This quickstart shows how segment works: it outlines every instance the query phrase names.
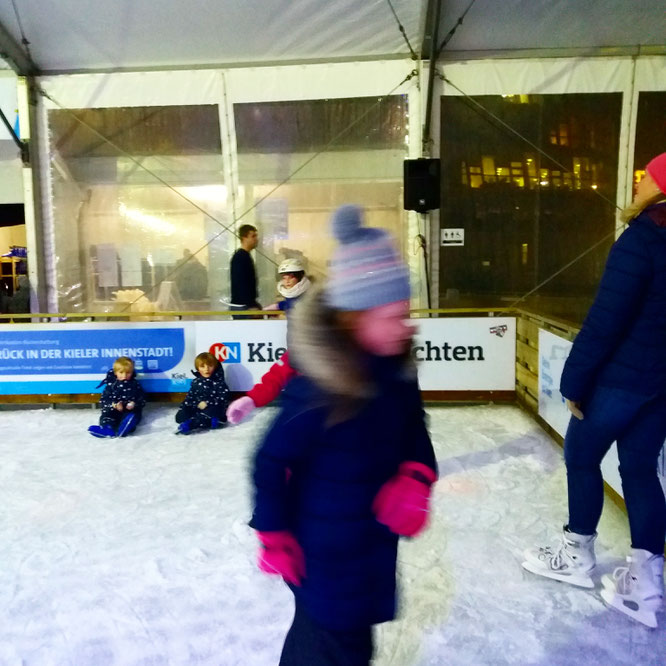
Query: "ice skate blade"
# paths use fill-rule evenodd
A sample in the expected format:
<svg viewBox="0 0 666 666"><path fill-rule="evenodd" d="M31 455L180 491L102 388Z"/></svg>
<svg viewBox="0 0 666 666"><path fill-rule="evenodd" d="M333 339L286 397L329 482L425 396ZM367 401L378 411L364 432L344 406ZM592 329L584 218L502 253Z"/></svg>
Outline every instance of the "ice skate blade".
<svg viewBox="0 0 666 666"><path fill-rule="evenodd" d="M558 572L546 570L541 568L529 561L524 561L521 566L529 572L537 575L579 587L590 589L594 588L594 583L588 574L565 574Z"/></svg>
<svg viewBox="0 0 666 666"><path fill-rule="evenodd" d="M605 587L601 592L601 596L604 602L609 606L616 609L637 621L652 629L657 628L656 612L645 609L641 609L638 603L632 600L628 600L617 594L614 588L612 589Z"/></svg>

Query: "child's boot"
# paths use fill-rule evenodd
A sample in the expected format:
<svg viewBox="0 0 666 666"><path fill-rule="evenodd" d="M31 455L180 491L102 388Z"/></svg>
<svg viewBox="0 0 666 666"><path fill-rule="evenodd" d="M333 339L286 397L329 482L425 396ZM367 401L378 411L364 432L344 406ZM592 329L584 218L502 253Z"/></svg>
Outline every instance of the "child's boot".
<svg viewBox="0 0 666 666"><path fill-rule="evenodd" d="M176 434L181 434L186 435L192 432L193 428L193 419L187 419L179 424L177 429Z"/></svg>
<svg viewBox="0 0 666 666"><path fill-rule="evenodd" d="M93 436L99 438L112 438L116 436L114 429L110 426L106 425L93 425L88 428L88 432Z"/></svg>

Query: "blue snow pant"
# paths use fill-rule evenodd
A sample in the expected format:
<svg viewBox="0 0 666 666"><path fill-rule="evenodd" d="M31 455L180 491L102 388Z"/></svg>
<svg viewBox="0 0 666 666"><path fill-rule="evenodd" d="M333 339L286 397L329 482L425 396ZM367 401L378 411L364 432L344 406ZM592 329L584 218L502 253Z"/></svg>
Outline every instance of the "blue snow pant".
<svg viewBox="0 0 666 666"><path fill-rule="evenodd" d="M175 417L176 423L181 423L187 420L191 420L193 429L207 429L211 427L211 419L216 418L222 423L226 423L226 410L229 404L225 403L220 405L209 405L203 410L194 407L181 406Z"/></svg>
<svg viewBox="0 0 666 666"><path fill-rule="evenodd" d="M600 464L613 442L617 441L619 468L630 527L633 548L644 549L656 554L663 554L666 534L666 500L657 473L658 458L666 437L666 395L644 396L616 388L597 386L589 398L580 406L585 419L579 420L572 416L565 436L564 453L568 479L569 529L573 532L584 535L594 535L602 512L604 493Z"/></svg>
<svg viewBox="0 0 666 666"><path fill-rule="evenodd" d="M112 408L105 408L107 409L102 409L99 422L99 426L108 426L117 431L117 429L124 418L130 414L134 414L136 416L136 420L132 428L129 432L133 432L140 423L142 416L142 408L136 408L133 410L123 410L122 412Z"/></svg>

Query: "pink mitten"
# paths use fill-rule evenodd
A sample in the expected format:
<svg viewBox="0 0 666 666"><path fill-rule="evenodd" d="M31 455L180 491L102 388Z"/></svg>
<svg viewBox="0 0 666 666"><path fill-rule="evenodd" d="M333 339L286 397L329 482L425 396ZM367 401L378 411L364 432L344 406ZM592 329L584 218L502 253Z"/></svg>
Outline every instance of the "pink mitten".
<svg viewBox="0 0 666 666"><path fill-rule="evenodd" d="M380 489L374 500L372 508L378 522L387 526L392 532L404 536L415 536L424 529L428 518L430 490L432 485L436 480L436 475L433 469L422 463L410 461L401 464L397 474L386 482Z"/></svg>
<svg viewBox="0 0 666 666"><path fill-rule="evenodd" d="M256 407L255 402L249 396L244 396L230 403L226 413L227 419L231 424L235 425L239 423L249 415Z"/></svg>
<svg viewBox="0 0 666 666"><path fill-rule="evenodd" d="M274 532L258 532L258 537L262 545L259 553L258 562L259 567L263 572L282 576L285 581L300 587L301 580L305 575L305 558L301 547L291 532L287 531L276 531Z"/></svg>

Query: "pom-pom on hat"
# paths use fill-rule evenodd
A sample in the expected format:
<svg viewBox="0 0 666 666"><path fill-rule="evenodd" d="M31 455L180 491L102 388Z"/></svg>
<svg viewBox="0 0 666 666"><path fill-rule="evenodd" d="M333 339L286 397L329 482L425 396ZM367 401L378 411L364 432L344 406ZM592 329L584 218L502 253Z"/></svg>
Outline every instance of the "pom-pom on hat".
<svg viewBox="0 0 666 666"><path fill-rule="evenodd" d="M666 193L666 152L665 152L653 158L646 166L646 170L652 178L662 193Z"/></svg>
<svg viewBox="0 0 666 666"><path fill-rule="evenodd" d="M330 263L328 284L326 288L327 302L333 308L346 311L364 310L404 300L408 300L410 296L409 275L407 267L400 257L392 237L385 230L363 226L363 210L357 205L343 205L336 210L332 217L332 232L340 244L334 253Z"/></svg>

